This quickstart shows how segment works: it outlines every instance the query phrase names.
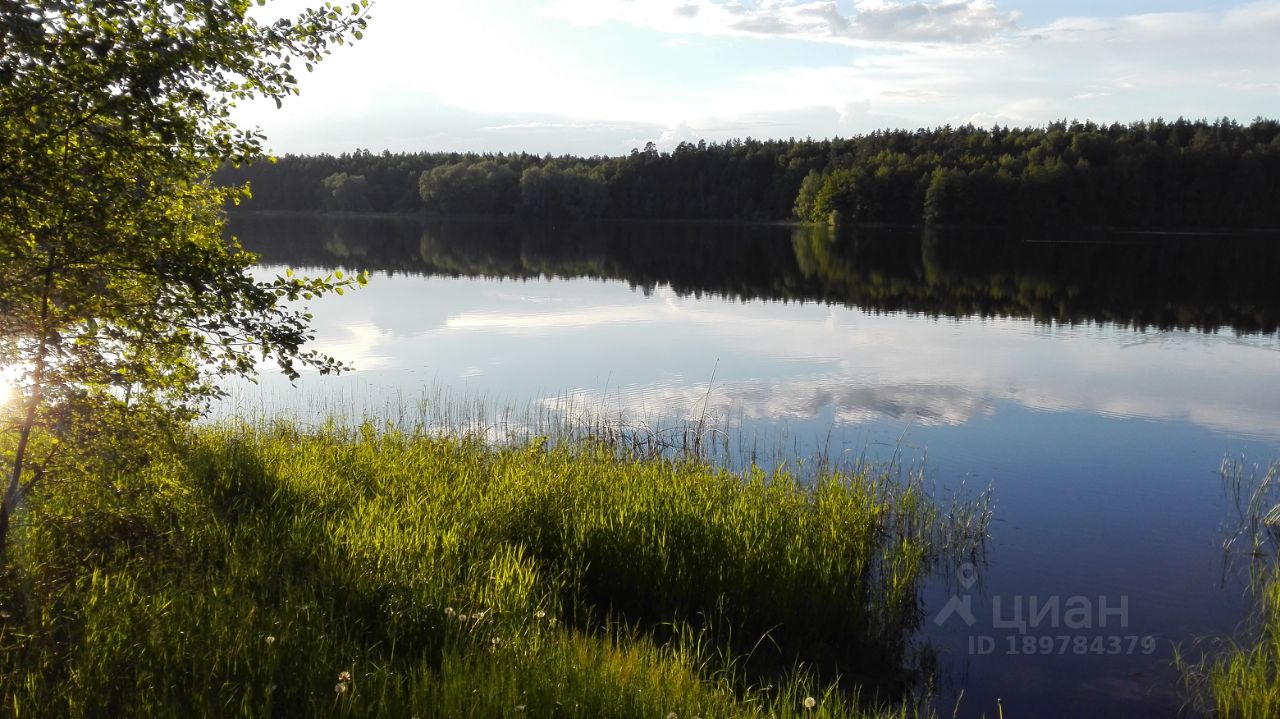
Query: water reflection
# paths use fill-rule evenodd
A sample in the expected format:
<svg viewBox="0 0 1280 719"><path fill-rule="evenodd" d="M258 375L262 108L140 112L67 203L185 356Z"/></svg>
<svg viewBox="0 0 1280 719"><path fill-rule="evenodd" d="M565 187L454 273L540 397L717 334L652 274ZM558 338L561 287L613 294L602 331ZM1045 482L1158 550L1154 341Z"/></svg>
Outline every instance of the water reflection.
<svg viewBox="0 0 1280 719"><path fill-rule="evenodd" d="M808 450L831 435L832 452L927 446L930 466L943 485L995 486L997 516L990 568L974 610L989 617L995 597L1127 596L1133 619L1125 633L1161 638L1155 655L1026 657L1002 653L972 657L966 644L975 631L999 634L989 625L925 627L948 676L938 706L948 717L959 689L966 691L963 716L992 715L996 696L1023 716L1170 715L1180 704L1170 666L1172 643L1233 630L1244 614L1244 594L1221 586L1220 539L1227 511L1216 472L1223 454L1245 451L1261 462L1280 455L1280 288L1271 279L1280 245L1262 238L1128 237L1118 243L1056 242L889 231L837 236L817 229L615 225L562 231L481 223L451 225L398 221L332 223L290 218L239 222L233 230L272 264L381 271L361 292L315 304L319 348L356 363L361 372L319 385L375 406L386 396L416 397L423 386L439 385L517 405L549 396L634 417L696 416L710 399L712 413L736 415L770 441L785 430ZM939 586L926 596L926 615L945 604L950 590Z"/></svg>
<svg viewBox="0 0 1280 719"><path fill-rule="evenodd" d="M639 415L684 414L699 406L714 371L713 410L762 419L819 420L843 424L890 420L925 425L957 425L988 414L1002 401L1033 410L1187 422L1233 436L1280 439L1280 338L1273 334L1236 334L1090 323L1069 325L996 317L924 317L872 307L699 299L696 292L655 284L644 296L622 284L581 279L521 280L513 282L402 273L379 277L355 296L324 301L316 310L321 349L354 363L368 380L392 383L465 380L499 396L524 401L539 393L576 396L582 406L608 406ZM390 262L369 260L370 253L384 258L395 245L388 240L356 259L336 260L329 242L250 242L265 258L295 265L385 269ZM525 249L523 267L545 262ZM1131 304L1129 310L1096 314L1137 317ZM866 269L868 278L889 275Z"/></svg>
<svg viewBox="0 0 1280 719"><path fill-rule="evenodd" d="M906 312L949 317L1021 317L1044 323L1106 322L1130 327L1273 334L1280 326L1280 290L1269 271L1280 263L1280 236L1182 235L917 230L913 229L849 229L836 233L825 228L668 224L615 224L560 227L498 222L422 222L411 220L237 217L230 228L269 264L336 266L351 265L392 273L498 278L583 277L623 281L648 293L663 285L684 296L833 303L878 312Z"/></svg>
<svg viewBox="0 0 1280 719"><path fill-rule="evenodd" d="M887 419L958 425L1006 400L1027 408L1189 422L1235 435L1280 438L1280 382L1260 381L1277 373L1279 343L1273 332L1280 313L1280 290L1265 271L1280 264L1280 246L1260 238L1161 237L1105 244L1026 242L1018 239L893 232L842 235L807 228L614 225L565 231L508 224L256 219L232 226L246 244L270 263L388 271L356 298L327 303L318 314L323 348L367 371L428 370L438 378L490 376L489 391L526 398L530 377L547 393L575 392L588 404L615 403L636 411L675 412L696 406L717 366L716 408L756 418L813 418L829 410L837 423ZM645 291L642 299L622 286L583 281L472 283L469 276L523 280L539 278L617 278ZM736 299L812 300L802 306L698 300L705 295ZM1245 335L1207 332L1227 325ZM1037 320L1031 323L996 318L1005 314ZM901 311L943 316L933 319L905 316ZM671 377L676 367L693 376Z"/></svg>

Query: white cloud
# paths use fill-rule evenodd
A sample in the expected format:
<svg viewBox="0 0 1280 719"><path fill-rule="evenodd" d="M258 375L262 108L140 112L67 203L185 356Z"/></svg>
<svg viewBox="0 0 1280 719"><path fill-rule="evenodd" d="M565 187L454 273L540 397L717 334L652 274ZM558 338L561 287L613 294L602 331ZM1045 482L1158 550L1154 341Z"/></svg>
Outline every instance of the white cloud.
<svg viewBox="0 0 1280 719"><path fill-rule="evenodd" d="M533 7L481 4L386 4L378 10L364 41L336 53L279 114L271 102L241 114L248 124L262 124L278 151L342 151L357 146L403 150L498 150L619 155L652 140L667 148L683 140L848 135L889 127L911 128L952 123L1035 125L1065 117L1124 122L1158 116L1253 118L1280 114L1280 96L1273 69L1280 64L1280 2L1261 2L1210 12L1146 14L1105 18L1061 18L1036 27L1014 27L1014 13L990 0L859 0L847 11L827 0L551 0ZM646 61L642 53L690 54L687 72L640 77L626 70ZM658 36L626 32L615 56L575 45L585 35L600 37L619 28L593 27L605 23L657 31ZM737 60L746 52L753 58L748 66ZM565 30L564 22L591 29Z"/></svg>
<svg viewBox="0 0 1280 719"><path fill-rule="evenodd" d="M911 127L952 123L1035 125L1063 118L1128 121L1160 116L1214 117L1231 116L1246 121L1258 115L1276 115L1280 107L1271 77L1280 59L1280 14L1277 3L1261 3L1221 13L1173 13L1108 19L1063 19L1039 29L1008 32L979 43L899 45L858 56L846 64L815 67L788 67L741 77L736 86L714 93L720 100L735 106L824 106L839 109L861 102L864 113L840 130L862 132L885 127L885 117L907 118L902 124Z"/></svg>
<svg viewBox="0 0 1280 719"><path fill-rule="evenodd" d="M889 42L977 42L1013 27L1017 14L999 11L992 0L952 0L912 1L860 0L851 14L842 13L834 0L759 0L753 3L713 0L663 0L641 3L630 0L551 0L542 9L546 14L578 24L592 25L610 21L620 21L665 32L780 37L858 44Z"/></svg>
<svg viewBox="0 0 1280 719"><path fill-rule="evenodd" d="M866 1L859 3L853 27L864 39L937 42L973 42L991 37L1001 31L1013 28L1018 14L1000 12L990 0L952 0L938 3L912 2L906 3L872 2Z"/></svg>

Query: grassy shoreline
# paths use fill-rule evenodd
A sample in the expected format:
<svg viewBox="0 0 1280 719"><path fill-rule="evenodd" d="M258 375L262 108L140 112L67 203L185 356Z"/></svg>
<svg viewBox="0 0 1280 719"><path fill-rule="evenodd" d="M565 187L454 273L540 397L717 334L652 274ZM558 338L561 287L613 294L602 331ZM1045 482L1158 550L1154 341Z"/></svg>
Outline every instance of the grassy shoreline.
<svg viewBox="0 0 1280 719"><path fill-rule="evenodd" d="M937 561L985 536L982 513L939 506L916 478L888 469L826 474L810 484L780 471L733 474L692 458L630 457L615 446L591 440L498 447L461 436L431 436L372 426L310 429L279 423L255 427L224 425L191 429L140 473L62 487L32 504L0 596L0 712L12 716L742 716L908 716L924 711L909 698L918 671L910 639L920 618L919 584Z"/></svg>

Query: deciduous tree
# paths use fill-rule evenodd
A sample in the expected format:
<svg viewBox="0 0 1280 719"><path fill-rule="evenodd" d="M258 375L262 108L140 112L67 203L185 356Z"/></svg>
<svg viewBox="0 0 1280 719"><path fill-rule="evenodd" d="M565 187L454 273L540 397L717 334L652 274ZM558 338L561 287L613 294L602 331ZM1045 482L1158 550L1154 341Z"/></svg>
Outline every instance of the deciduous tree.
<svg viewBox="0 0 1280 719"><path fill-rule="evenodd" d="M221 207L243 195L241 189L215 189L206 179L221 162L243 162L260 155L262 137L254 130L237 127L229 115L236 102L261 96L279 101L296 92L295 64L309 69L335 45L360 36L366 21L366 0L343 7L329 5L269 23L256 20L248 0L0 0L0 365L18 368L20 401L10 408L4 431L5 473L0 511L0 560L11 519L27 494L58 468L67 444L113 417L116 428L135 426L147 416L187 417L219 394L218 377L253 374L263 360L273 360L290 377L307 365L328 373L342 364L303 347L310 338L309 315L285 302L341 289L362 277L254 279L250 271L254 257L222 236Z"/></svg>

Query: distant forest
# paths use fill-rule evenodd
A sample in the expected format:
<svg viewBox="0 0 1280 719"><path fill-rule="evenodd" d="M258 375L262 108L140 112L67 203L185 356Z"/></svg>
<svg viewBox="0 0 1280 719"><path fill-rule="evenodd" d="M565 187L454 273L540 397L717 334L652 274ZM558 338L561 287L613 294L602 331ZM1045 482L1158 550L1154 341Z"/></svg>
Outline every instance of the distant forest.
<svg viewBox="0 0 1280 719"><path fill-rule="evenodd" d="M242 208L261 211L391 212L476 216L528 216L558 219L695 219L927 224L1064 224L1130 227L1280 227L1280 121L1259 119L1245 125L1226 119L1213 122L1178 120L1104 125L1071 121L1025 129L961 127L882 131L842 140L733 140L722 143L682 143L670 152L659 152L652 143L621 157L538 156L529 154L373 153L362 150L343 155L285 156L275 162L222 168L214 179L220 184L250 183L253 196Z"/></svg>

